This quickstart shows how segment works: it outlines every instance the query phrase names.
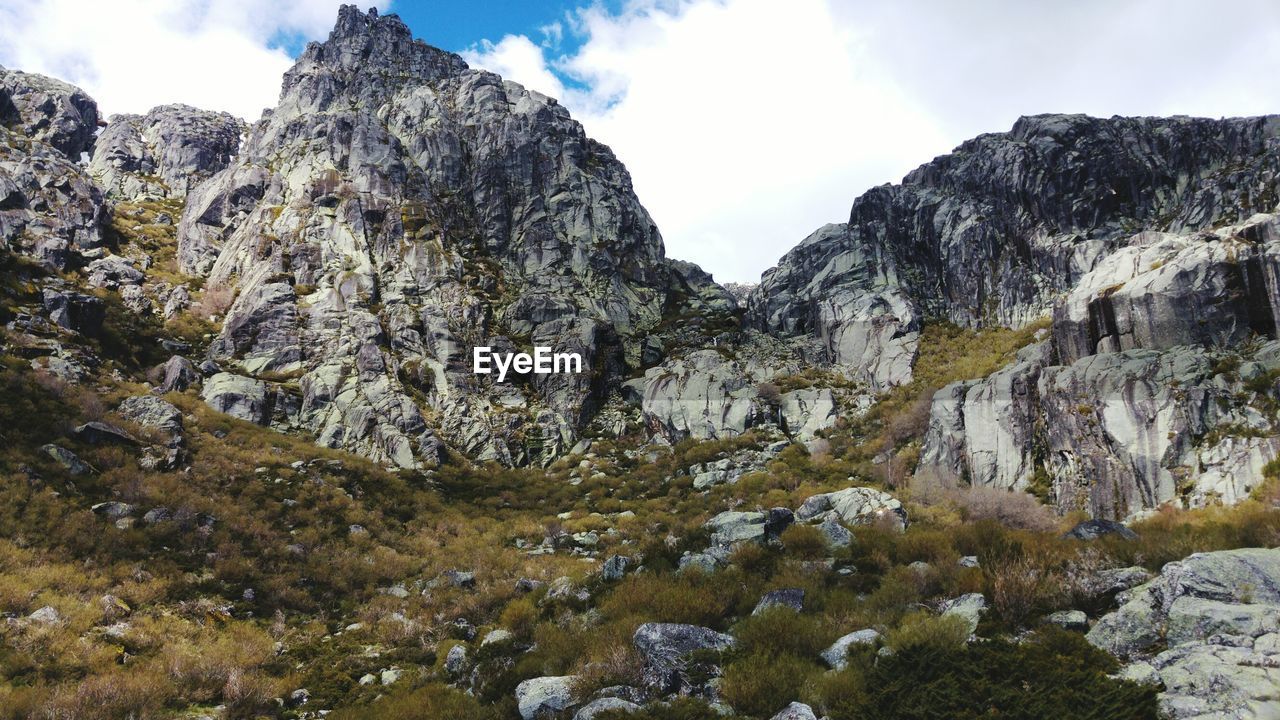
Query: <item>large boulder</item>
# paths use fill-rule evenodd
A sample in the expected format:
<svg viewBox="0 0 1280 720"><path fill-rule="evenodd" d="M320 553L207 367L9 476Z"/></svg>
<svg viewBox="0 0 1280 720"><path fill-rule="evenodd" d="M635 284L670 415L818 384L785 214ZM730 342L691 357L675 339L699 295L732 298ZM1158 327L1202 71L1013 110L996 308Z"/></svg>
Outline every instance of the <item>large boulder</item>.
<svg viewBox="0 0 1280 720"><path fill-rule="evenodd" d="M1164 685L1160 700L1163 711L1171 718L1230 717L1268 717L1280 713L1280 620L1280 549L1245 549L1196 554L1165 566L1157 579L1121 594L1122 607L1100 619L1086 636L1091 643L1134 662L1123 671L1126 677Z"/></svg>
<svg viewBox="0 0 1280 720"><path fill-rule="evenodd" d="M851 525L863 525L878 522L888 522L902 529L907 525L907 514L900 501L887 493L868 487L851 487L839 491L811 496L805 500L796 512L796 519L806 522L821 522L834 518Z"/></svg>
<svg viewBox="0 0 1280 720"><path fill-rule="evenodd" d="M117 408L117 412L123 417L142 426L159 429L174 434L181 432L183 425L182 412L170 402L153 395L144 395L126 398Z"/></svg>
<svg viewBox="0 0 1280 720"><path fill-rule="evenodd" d="M849 651L854 647L860 645L874 645L880 640L881 635L878 631L869 628L852 632L841 637L821 653L821 657L833 670L842 670L847 666Z"/></svg>
<svg viewBox="0 0 1280 720"><path fill-rule="evenodd" d="M206 380L202 390L201 396L205 403L215 410L258 425L269 425L272 419L274 395L264 381L226 372L216 374Z"/></svg>
<svg viewBox="0 0 1280 720"><path fill-rule="evenodd" d="M768 511L726 511L718 514L703 524L711 531L711 544L716 547L729 547L742 542L767 542L778 539L781 534L793 521L793 515L790 510L783 508L775 508Z"/></svg>
<svg viewBox="0 0 1280 720"><path fill-rule="evenodd" d="M79 160L81 153L91 150L99 119L97 105L84 91L63 81L41 75L0 68L0 93L6 96L14 111L7 125L26 136L48 144L73 161Z"/></svg>
<svg viewBox="0 0 1280 720"><path fill-rule="evenodd" d="M595 720L602 713L609 712L630 714L641 710L640 706L624 699L612 697L602 697L588 703L579 709L573 716L573 720Z"/></svg>
<svg viewBox="0 0 1280 720"><path fill-rule="evenodd" d="M811 707L805 704L797 702L793 702L773 716L770 720L818 720Z"/></svg>
<svg viewBox="0 0 1280 720"><path fill-rule="evenodd" d="M661 692L689 692L694 689L686 672L690 655L700 651L721 652L732 648L737 643L733 637L704 627L684 624L658 623L645 623L638 628L633 637L633 643L645 661L644 677L647 684Z"/></svg>
<svg viewBox="0 0 1280 720"><path fill-rule="evenodd" d="M649 425L671 442L687 438L708 439L732 437L763 421L767 413L758 393L757 386L737 362L727 359L716 350L699 350L682 359L669 362L647 371L643 378L628 383Z"/></svg>
<svg viewBox="0 0 1280 720"><path fill-rule="evenodd" d="M570 708L574 704L573 687L576 677L572 676L559 676L557 677L540 677L526 680L517 685L515 692L518 710L522 720L536 720L555 717L559 713Z"/></svg>
<svg viewBox="0 0 1280 720"><path fill-rule="evenodd" d="M106 317L106 307L101 299L87 294L55 290L46 288L42 293L43 304L51 322L60 327L88 336L96 336L100 334Z"/></svg>
<svg viewBox="0 0 1280 720"><path fill-rule="evenodd" d="M245 124L239 119L226 113L201 110L184 105L167 105L154 108L144 115L114 115L97 139L89 170L109 196L131 200L152 197L168 197L184 199L189 190L228 165L237 153Z"/></svg>

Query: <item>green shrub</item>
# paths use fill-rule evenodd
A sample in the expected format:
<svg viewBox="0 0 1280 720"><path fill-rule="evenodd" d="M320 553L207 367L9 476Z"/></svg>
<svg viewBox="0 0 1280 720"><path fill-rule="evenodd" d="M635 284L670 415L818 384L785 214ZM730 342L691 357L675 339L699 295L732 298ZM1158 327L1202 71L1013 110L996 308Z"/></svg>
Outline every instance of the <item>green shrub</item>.
<svg viewBox="0 0 1280 720"><path fill-rule="evenodd" d="M458 690L439 684L431 684L409 692L385 697L366 706L340 709L328 716L333 720L357 720L374 717L384 720L484 720L501 717L492 707L486 707L474 698Z"/></svg>
<svg viewBox="0 0 1280 720"><path fill-rule="evenodd" d="M798 698L808 678L821 671L814 662L788 654L761 653L749 654L729 664L725 669L720 688L722 696L735 710L751 715L769 717Z"/></svg>
<svg viewBox="0 0 1280 720"><path fill-rule="evenodd" d="M948 651L964 646L969 636L969 627L965 620L953 615L934 615L925 611L918 611L906 616L898 627L888 632L885 638L885 645L895 652L899 652L921 648Z"/></svg>
<svg viewBox="0 0 1280 720"><path fill-rule="evenodd" d="M832 641L829 631L825 630L820 618L799 613L787 607L775 606L766 609L759 614L750 616L738 624L733 633L743 650L749 653L782 654L791 654L802 657L814 657Z"/></svg>
<svg viewBox="0 0 1280 720"><path fill-rule="evenodd" d="M1156 689L1108 677L1116 668L1116 660L1088 643L1081 635L1047 627L1020 643L1000 638L970 645L927 642L910 645L872 662L852 663L848 669L814 683L820 706L831 720L916 720L926 718L946 718L950 720L975 720L985 718L1080 720L1157 720Z"/></svg>
<svg viewBox="0 0 1280 720"><path fill-rule="evenodd" d="M788 528L782 533L781 539L787 553L801 559L813 560L825 557L828 549L825 535L816 527L811 525L795 524Z"/></svg>

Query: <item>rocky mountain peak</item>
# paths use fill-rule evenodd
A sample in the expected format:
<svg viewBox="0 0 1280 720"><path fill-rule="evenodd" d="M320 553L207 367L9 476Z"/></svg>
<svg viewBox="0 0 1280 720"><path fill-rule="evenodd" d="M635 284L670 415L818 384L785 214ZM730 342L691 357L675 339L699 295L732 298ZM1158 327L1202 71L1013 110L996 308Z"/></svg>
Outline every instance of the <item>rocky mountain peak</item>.
<svg viewBox="0 0 1280 720"><path fill-rule="evenodd" d="M336 25L325 42L310 43L284 79L282 102L291 97L306 102L311 111L323 111L338 97L378 104L387 100L389 95L407 84L432 84L466 71L469 67L459 56L433 47L414 39L408 27L395 14L380 16L375 8L363 13L355 5L345 5L340 8Z"/></svg>

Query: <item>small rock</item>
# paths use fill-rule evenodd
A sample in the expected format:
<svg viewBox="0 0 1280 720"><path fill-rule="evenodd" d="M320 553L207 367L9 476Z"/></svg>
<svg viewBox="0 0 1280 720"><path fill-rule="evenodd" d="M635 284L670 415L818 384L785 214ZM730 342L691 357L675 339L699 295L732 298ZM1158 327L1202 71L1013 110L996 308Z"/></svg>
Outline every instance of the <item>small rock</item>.
<svg viewBox="0 0 1280 720"><path fill-rule="evenodd" d="M821 653L822 659L831 667L836 670L842 670L847 666L849 649L856 645L873 645L881 638L881 634L873 629L863 629L843 636Z"/></svg>
<svg viewBox="0 0 1280 720"><path fill-rule="evenodd" d="M1065 610L1051 613L1045 618L1046 622L1053 624L1068 630L1078 630L1082 631L1088 629L1088 620L1087 616L1083 611L1077 610Z"/></svg>
<svg viewBox="0 0 1280 720"><path fill-rule="evenodd" d="M817 719L811 707L805 704L797 702L793 702L770 719L772 720L817 720Z"/></svg>
<svg viewBox="0 0 1280 720"><path fill-rule="evenodd" d="M1116 521L1101 519L1092 519L1078 524L1064 534L1064 538L1071 538L1086 541L1091 541L1107 535L1116 535L1126 540L1133 540L1137 538L1137 534L1124 525Z"/></svg>
<svg viewBox="0 0 1280 720"><path fill-rule="evenodd" d="M458 675L464 670L467 662L467 651L466 646L459 644L453 646L446 655L444 666L445 671L451 675Z"/></svg>
<svg viewBox="0 0 1280 720"><path fill-rule="evenodd" d="M310 697L309 690L302 688L294 691L288 696L287 705L290 707L299 707L306 704Z"/></svg>
<svg viewBox="0 0 1280 720"><path fill-rule="evenodd" d="M630 562L628 557L616 555L611 555L604 563L602 567L601 574L602 579L610 582L619 580L623 577Z"/></svg>
<svg viewBox="0 0 1280 720"><path fill-rule="evenodd" d="M381 684L385 686L393 684L399 680L403 673L401 669L395 667L381 671L379 678Z"/></svg>
<svg viewBox="0 0 1280 720"><path fill-rule="evenodd" d="M58 611L51 606L43 606L30 614L28 618L30 621L42 624L52 624L61 622L62 617Z"/></svg>
<svg viewBox="0 0 1280 720"><path fill-rule="evenodd" d="M608 711L626 713L630 714L640 710L640 705L618 698L610 697L603 697L592 701L578 710L573 717L573 720L595 720L598 714Z"/></svg>
<svg viewBox="0 0 1280 720"><path fill-rule="evenodd" d="M968 625L970 636L975 632L980 622L981 616L986 611L986 602L984 596L979 593L970 593L945 601L940 608L942 615L953 615L964 619Z"/></svg>
<svg viewBox="0 0 1280 720"><path fill-rule="evenodd" d="M515 636L509 631L503 628L499 628L490 631L486 634L481 643L481 647L496 643L501 643L509 641Z"/></svg>
<svg viewBox="0 0 1280 720"><path fill-rule="evenodd" d="M93 421L80 425L72 431L73 438L91 445L103 445L110 444L131 445L135 446L139 444L138 440L122 429L99 421Z"/></svg>
<svg viewBox="0 0 1280 720"><path fill-rule="evenodd" d="M768 592L761 598L751 615L757 615L770 608L777 607L785 607L799 612L803 609L805 592L802 588L785 588Z"/></svg>
<svg viewBox="0 0 1280 720"><path fill-rule="evenodd" d="M54 444L45 444L41 449L44 453L57 462L72 476L79 476L89 474L93 469L71 451Z"/></svg>

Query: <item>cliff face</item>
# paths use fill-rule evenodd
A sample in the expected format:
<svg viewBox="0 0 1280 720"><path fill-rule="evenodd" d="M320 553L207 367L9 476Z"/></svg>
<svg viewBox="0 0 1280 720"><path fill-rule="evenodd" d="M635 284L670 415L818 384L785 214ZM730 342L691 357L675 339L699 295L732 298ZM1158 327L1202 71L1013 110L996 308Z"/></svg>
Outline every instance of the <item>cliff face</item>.
<svg viewBox="0 0 1280 720"><path fill-rule="evenodd" d="M921 321L945 320L968 327L990 324L1020 326L1044 314L1104 257L1125 244L1137 229L1151 228L1179 234L1241 219L1274 207L1280 117L1221 120L1130 118L1096 119L1083 116L1048 115L1022 118L1010 132L980 136L912 172L898 185L877 187L855 201L847 224L825 226L784 256L747 298L749 323L773 334L817 336L827 361L845 367L882 388L908 379Z"/></svg>
<svg viewBox="0 0 1280 720"><path fill-rule="evenodd" d="M237 292L212 355L234 373L289 379L296 409L283 421L316 431L322 442L407 467L437 459L442 438L473 457L518 463L555 455L569 445L626 369L641 365L641 340L666 315L691 310L731 310L735 303L704 274L688 272L666 260L658 230L632 191L629 175L608 148L586 137L580 125L554 100L465 65L461 58L414 41L400 20L346 7L327 42L311 45L285 77L279 106L253 126L235 162L192 191L178 233L180 267ZM583 355L585 373L576 376L532 375L502 386L471 374L471 348L479 344L509 351L538 344Z"/></svg>
<svg viewBox="0 0 1280 720"><path fill-rule="evenodd" d="M96 106L82 91L53 79L6 70L0 77L0 230L8 248L62 272L83 269L89 287L117 292L132 312L182 319L196 301L215 332L199 345L206 403L235 415L404 468L431 466L451 448L468 458L514 465L545 462L570 450L585 433L668 440L728 438L759 427L805 442L865 412L883 392L913 381L923 330L940 321L971 329L1044 323L1041 341L995 375L958 382L939 391L921 443L918 473L946 482L1034 490L1057 507L1123 518L1168 502L1206 504L1246 497L1280 448L1274 347L1280 316L1280 220L1276 220L1280 119L1098 118L1056 115L1021 118L1009 132L983 135L854 201L848 222L824 226L796 246L753 288L724 289L695 265L666 259L660 234L635 195L625 168L556 102L417 41L400 20L346 7L327 41L311 44L285 77L278 106L248 128L229 116L176 105L116 118L98 135ZM511 352L546 346L583 357L581 374L520 375L505 383L472 372L472 347ZM101 302L60 280L44 304L55 325L93 325Z"/></svg>

